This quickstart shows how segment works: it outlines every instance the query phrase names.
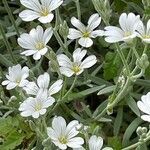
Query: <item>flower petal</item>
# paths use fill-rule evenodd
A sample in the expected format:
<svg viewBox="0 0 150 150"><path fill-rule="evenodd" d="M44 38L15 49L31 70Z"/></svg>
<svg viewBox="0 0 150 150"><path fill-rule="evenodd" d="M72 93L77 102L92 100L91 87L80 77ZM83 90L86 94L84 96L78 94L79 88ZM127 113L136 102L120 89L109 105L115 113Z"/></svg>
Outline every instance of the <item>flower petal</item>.
<svg viewBox="0 0 150 150"><path fill-rule="evenodd" d="M43 89L47 89L49 85L50 79L50 77L48 73L43 73L45 74L40 75L37 80L37 83L39 87Z"/></svg>
<svg viewBox="0 0 150 150"><path fill-rule="evenodd" d="M48 7L50 7L50 11L52 11L59 7L63 2L63 0L51 0L50 6Z"/></svg>
<svg viewBox="0 0 150 150"><path fill-rule="evenodd" d="M77 39L81 37L82 37L82 33L79 31L75 29L71 28L70 27L69 32L68 38L71 39Z"/></svg>
<svg viewBox="0 0 150 150"><path fill-rule="evenodd" d="M93 45L93 41L88 37L87 38L83 37L79 39L78 43L82 46L87 48L92 46Z"/></svg>
<svg viewBox="0 0 150 150"><path fill-rule="evenodd" d="M32 21L38 18L39 17L40 17L39 13L36 12L31 10L26 10L22 11L20 14L19 12L19 17L24 21L28 21L26 22L31 21Z"/></svg>
<svg viewBox="0 0 150 150"><path fill-rule="evenodd" d="M82 32L86 31L86 28L84 24L82 23L80 22L82 21L80 21L74 17L72 17L71 20L72 25L74 26Z"/></svg>
<svg viewBox="0 0 150 150"><path fill-rule="evenodd" d="M81 48L77 48L73 53L73 58L74 62L81 62L82 60L85 56L87 52L87 50L81 50Z"/></svg>
<svg viewBox="0 0 150 150"><path fill-rule="evenodd" d="M53 34L53 31L51 27L49 28L47 28L44 33L43 38L44 44L46 45L49 41L51 38Z"/></svg>
<svg viewBox="0 0 150 150"><path fill-rule="evenodd" d="M80 67L83 68L89 68L94 65L97 61L96 56L94 55L90 55L92 56L88 56L81 64Z"/></svg>
<svg viewBox="0 0 150 150"><path fill-rule="evenodd" d="M68 68L72 66L72 62L70 60L66 55L62 54L58 55L57 56L57 60L60 66L64 67L68 67Z"/></svg>
<svg viewBox="0 0 150 150"><path fill-rule="evenodd" d="M25 6L25 7L35 11L37 12L38 10L39 12L41 7L39 1L40 0L20 0L20 3Z"/></svg>
<svg viewBox="0 0 150 150"><path fill-rule="evenodd" d="M74 73L70 68L64 67L60 67L60 70L61 74L62 74L68 77L71 77Z"/></svg>
<svg viewBox="0 0 150 150"><path fill-rule="evenodd" d="M98 27L101 22L101 16L100 18L98 13L91 15L88 21L88 27L87 25L88 30L92 31L97 27Z"/></svg>
<svg viewBox="0 0 150 150"><path fill-rule="evenodd" d="M53 20L54 16L51 12L50 14L49 14L46 16L41 16L38 20L42 23L44 24L49 23Z"/></svg>
<svg viewBox="0 0 150 150"><path fill-rule="evenodd" d="M54 130L57 136L60 137L61 135L65 135L66 127L66 122L64 118L60 116L56 117L55 117L52 122L52 127Z"/></svg>
<svg viewBox="0 0 150 150"><path fill-rule="evenodd" d="M66 144L70 147L73 148L80 148L82 144L83 145L84 144L84 140L80 137L76 137L68 140L70 141Z"/></svg>
<svg viewBox="0 0 150 150"><path fill-rule="evenodd" d="M63 80L59 79L61 80L58 80L54 83L53 83L49 89L49 94L52 95L60 91L63 85Z"/></svg>
<svg viewBox="0 0 150 150"><path fill-rule="evenodd" d="M104 31L102 30L96 30L92 32L91 32L90 36L93 38L95 38L99 36L103 36L104 35Z"/></svg>

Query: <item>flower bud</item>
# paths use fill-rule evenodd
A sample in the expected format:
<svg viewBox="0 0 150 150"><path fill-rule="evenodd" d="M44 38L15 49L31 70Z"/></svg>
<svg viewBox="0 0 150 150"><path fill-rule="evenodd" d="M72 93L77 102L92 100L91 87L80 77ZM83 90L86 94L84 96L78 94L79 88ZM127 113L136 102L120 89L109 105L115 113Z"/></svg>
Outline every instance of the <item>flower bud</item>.
<svg viewBox="0 0 150 150"><path fill-rule="evenodd" d="M136 61L136 65L141 69L145 69L144 70L149 66L149 62L148 57L146 54L143 54L141 58Z"/></svg>
<svg viewBox="0 0 150 150"><path fill-rule="evenodd" d="M140 136L143 134L142 129L142 127L138 127L136 131L137 135Z"/></svg>
<svg viewBox="0 0 150 150"><path fill-rule="evenodd" d="M69 33L69 28L66 21L64 21L62 25L61 23L59 27L59 31L60 35L64 38L68 38L67 37Z"/></svg>
<svg viewBox="0 0 150 150"><path fill-rule="evenodd" d="M51 145L51 140L52 139L48 138L44 140L43 139L42 145L45 147L47 147Z"/></svg>
<svg viewBox="0 0 150 150"><path fill-rule="evenodd" d="M56 54L52 51L51 50L49 55L51 62L50 60L49 65L50 67L52 72L58 72L59 69L59 65L57 61L57 57Z"/></svg>
<svg viewBox="0 0 150 150"><path fill-rule="evenodd" d="M35 123L31 120L29 120L29 125L32 131L35 131L36 127Z"/></svg>

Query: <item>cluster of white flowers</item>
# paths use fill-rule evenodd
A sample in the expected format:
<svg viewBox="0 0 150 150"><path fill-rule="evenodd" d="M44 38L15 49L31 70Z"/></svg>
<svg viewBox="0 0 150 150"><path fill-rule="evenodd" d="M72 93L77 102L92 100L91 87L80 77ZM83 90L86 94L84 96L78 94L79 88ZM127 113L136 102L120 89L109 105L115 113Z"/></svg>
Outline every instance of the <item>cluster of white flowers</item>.
<svg viewBox="0 0 150 150"><path fill-rule="evenodd" d="M83 138L79 137L75 137L79 134L78 128L80 125L78 121L76 120L71 121L67 126L64 118L60 116L57 117L55 117L52 122L52 127L48 127L47 129L47 133L49 137L56 146L63 150L63 149L67 149L67 147L73 148L73 150L84 150L86 149L82 146L84 143L84 142ZM109 147L104 147L106 148L101 149L103 145L103 139L100 137L96 137L98 136L95 135L91 136L88 143L89 143L89 150L113 150L113 149Z"/></svg>
<svg viewBox="0 0 150 150"><path fill-rule="evenodd" d="M116 26L107 26L102 30L98 29L101 22L101 18L98 13L91 15L86 26L81 21L74 17L71 18L71 23L77 29L69 28L68 39L77 40L79 45L83 47L88 48L93 45L93 38L105 36L105 41L109 43L124 42L131 42L135 37L139 37L142 41L146 43L150 43L150 19L147 23L147 26L145 27L139 16L132 13L127 14L125 13L121 14L119 21L120 28ZM63 85L63 80L59 79L50 86L50 75L46 72L38 77L36 82L30 82L26 79L29 77L29 68L25 66L22 69L20 64L15 66L9 67L8 72L10 72L6 76L7 80L3 81L1 85L6 85L6 89L10 90L16 87L19 87L23 89L29 97L20 104L19 111L21 111L21 116L26 117L32 116L33 118L37 118L41 115L45 114L47 108L53 105L56 100L52 95L53 95L60 91ZM84 142L83 138L79 137L76 137L79 133L78 129L79 123L77 120L71 121L67 126L65 119L59 116L54 118L52 122L52 127L47 127L47 133L50 138L55 145L61 149L67 149L67 147L73 148L75 150L84 150L83 146ZM49 48L48 43L53 35L53 27L48 28L44 31L42 26L38 25L37 27L32 29L29 33L22 33L18 39L18 44L25 50L20 54L27 56L33 55L33 60L38 60L44 55L48 52ZM54 16L52 11L59 7L63 2L63 0L20 0L21 4L29 9L22 11L19 15L22 20L27 21L32 21L38 19L42 24L49 23L53 20ZM64 54L57 55L57 60L60 68L60 73L65 76L70 77L74 75L80 75L84 70L93 66L97 61L96 55L91 55L84 58L87 54L87 50L79 47L73 53L72 58L68 58L68 56ZM142 96L142 101L136 102L140 110L146 114L141 116L141 118L146 121L150 122L150 92L146 95ZM94 135L90 137L88 144L89 150L101 150L103 145L103 139ZM106 147L102 150L113 150L109 147Z"/></svg>

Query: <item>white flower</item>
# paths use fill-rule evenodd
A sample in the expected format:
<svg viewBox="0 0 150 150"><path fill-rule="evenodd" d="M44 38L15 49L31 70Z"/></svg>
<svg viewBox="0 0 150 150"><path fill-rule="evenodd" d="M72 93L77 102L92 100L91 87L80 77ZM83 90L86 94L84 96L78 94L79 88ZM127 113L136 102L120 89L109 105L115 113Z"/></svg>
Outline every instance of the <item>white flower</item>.
<svg viewBox="0 0 150 150"><path fill-rule="evenodd" d="M86 26L77 19L74 17L71 18L71 22L73 26L77 28L79 30L73 29L75 28L71 28L70 27L69 32L68 38L71 39L79 39L78 43L82 46L85 47L89 47L93 45L93 42L91 38L95 38L99 36L103 36L104 32L105 31L99 30L95 30L94 32L94 29L98 27L100 25L101 21L101 17L96 13L96 14L91 15L88 21L88 25Z"/></svg>
<svg viewBox="0 0 150 150"><path fill-rule="evenodd" d="M88 142L88 144L89 150L114 150L112 148L108 147L106 147L102 149L103 143L103 139L100 137L96 137L98 136L94 135L92 136L91 136ZM75 149L73 150L85 150L82 146L81 148Z"/></svg>
<svg viewBox="0 0 150 150"><path fill-rule="evenodd" d="M34 55L33 56L33 57L35 60L39 60L43 54L44 56L48 50L47 45L47 44L52 36L53 34L52 28L49 28L44 31L46 32L44 32L42 27L41 26L37 26L36 29L34 28L31 30L29 34L25 33L22 34L18 39L18 44L23 48L27 50L21 53L22 54L26 56Z"/></svg>
<svg viewBox="0 0 150 150"><path fill-rule="evenodd" d="M45 74L40 75L37 80L37 84L34 82L30 82L24 87L24 91L25 90L27 94L34 95L38 95L38 93L45 93L48 97L52 97L53 94L55 94L61 90L63 84L63 80L60 79L55 82L49 87L50 81L50 77L48 73L43 73Z"/></svg>
<svg viewBox="0 0 150 150"><path fill-rule="evenodd" d="M21 66L19 63L18 65L10 67L9 66L8 73L6 76L7 80L3 81L2 84L3 85L7 85L6 88L8 90L10 90L18 86L20 87L24 87L28 82L29 81L25 79L29 76L29 68L25 66L26 67L21 68Z"/></svg>
<svg viewBox="0 0 150 150"><path fill-rule="evenodd" d="M52 128L50 127L47 128L47 133L48 135L51 139L54 144L61 149L67 149L67 147L74 148L80 148L83 143L84 145L84 140L80 137L75 137L79 132L76 128L76 126L80 123L76 120L71 121L67 126L66 123L65 119L59 116L60 117L55 117L52 122Z"/></svg>
<svg viewBox="0 0 150 150"><path fill-rule="evenodd" d="M20 104L19 111L23 111L21 112L21 116L25 117L32 116L33 118L37 118L41 115L45 114L46 112L46 108L47 108L52 105L55 101L56 100L52 97L46 97L48 96L44 93L39 93L36 98L31 97L27 98L21 105Z"/></svg>
<svg viewBox="0 0 150 150"><path fill-rule="evenodd" d="M19 15L20 18L24 21L30 21L34 20L38 18L38 20L42 23L48 23L52 21L54 17L53 13L51 12L60 6L63 2L63 0L20 0L21 4L28 8L27 10L22 11Z"/></svg>
<svg viewBox="0 0 150 150"><path fill-rule="evenodd" d="M76 49L73 53L73 63L66 55L62 54L58 55L57 58L58 62L60 66L60 70L61 74L66 75L64 76L70 77L75 74L76 75L82 74L81 73L85 70L83 69L89 68L94 65L97 61L96 56L92 55L89 56L83 60L83 59L85 56L87 52L87 50L82 50L80 48Z"/></svg>
<svg viewBox="0 0 150 150"><path fill-rule="evenodd" d="M141 38L143 42L148 43L150 43L150 20L148 20L146 28L144 25L142 21L138 24L137 28L138 36L139 37Z"/></svg>
<svg viewBox="0 0 150 150"><path fill-rule="evenodd" d="M109 26L105 27L105 37L106 35L105 41L109 43L114 43L122 41L127 42L133 41L131 40L137 36L137 34L136 29L138 24L140 21L140 17L138 14L137 16L135 15L136 14L130 13L127 15L126 13L122 13L119 19L119 23L121 28L114 26Z"/></svg>
<svg viewBox="0 0 150 150"><path fill-rule="evenodd" d="M146 93L148 94L142 96L141 99L141 101L138 101L137 104L139 109L144 113L146 113L142 115L141 118L142 119L145 121L146 121L150 122L150 92Z"/></svg>

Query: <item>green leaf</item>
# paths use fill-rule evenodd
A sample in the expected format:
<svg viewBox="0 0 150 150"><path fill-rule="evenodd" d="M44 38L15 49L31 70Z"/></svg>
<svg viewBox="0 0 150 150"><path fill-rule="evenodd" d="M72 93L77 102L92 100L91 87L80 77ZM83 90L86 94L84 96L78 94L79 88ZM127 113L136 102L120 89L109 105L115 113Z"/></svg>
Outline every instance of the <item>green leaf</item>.
<svg viewBox="0 0 150 150"><path fill-rule="evenodd" d="M105 94L110 93L113 91L114 91L114 90L116 86L114 85L112 86L111 86L104 88L103 89L99 91L97 95L101 95Z"/></svg>
<svg viewBox="0 0 150 150"><path fill-rule="evenodd" d="M3 150L13 150L22 143L24 139L28 139L31 138L32 134L32 133L29 127L26 126L26 123L24 123L24 120L19 118L18 116L14 117L10 117L4 118L0 118L0 136L3 140L2 144L0 145L0 149Z"/></svg>
<svg viewBox="0 0 150 150"><path fill-rule="evenodd" d="M117 116L114 123L114 131L113 131L115 136L117 136L119 133L120 128L122 123L123 115L123 109L121 106L119 109L118 107Z"/></svg>
<svg viewBox="0 0 150 150"><path fill-rule="evenodd" d="M104 68L104 72L103 75L106 80L110 80L117 76L118 75L118 71L120 67L121 61L117 53L115 52L116 53L110 52L108 52L105 57L105 62L103 68Z"/></svg>
<svg viewBox="0 0 150 150"><path fill-rule="evenodd" d="M130 96L129 99L126 99L126 102L133 112L138 116L140 116L140 112L137 106L137 104L134 99Z"/></svg>
<svg viewBox="0 0 150 150"><path fill-rule="evenodd" d="M138 126L142 123L142 120L139 118L137 118L133 120L126 130L124 134L122 143L123 147L125 147L129 145L130 143L130 139L132 135L136 130Z"/></svg>
<svg viewBox="0 0 150 150"><path fill-rule="evenodd" d="M14 150L16 146L20 145L25 137L25 135L23 134L21 134L17 131L14 130L10 131L10 132L6 138L3 144L1 146L0 144L0 149L5 150Z"/></svg>
<svg viewBox="0 0 150 150"><path fill-rule="evenodd" d="M96 92L105 87L105 85L101 85L103 86L98 86L91 88L88 89L77 93L71 93L67 98L68 103L70 101L84 97L88 95Z"/></svg>

